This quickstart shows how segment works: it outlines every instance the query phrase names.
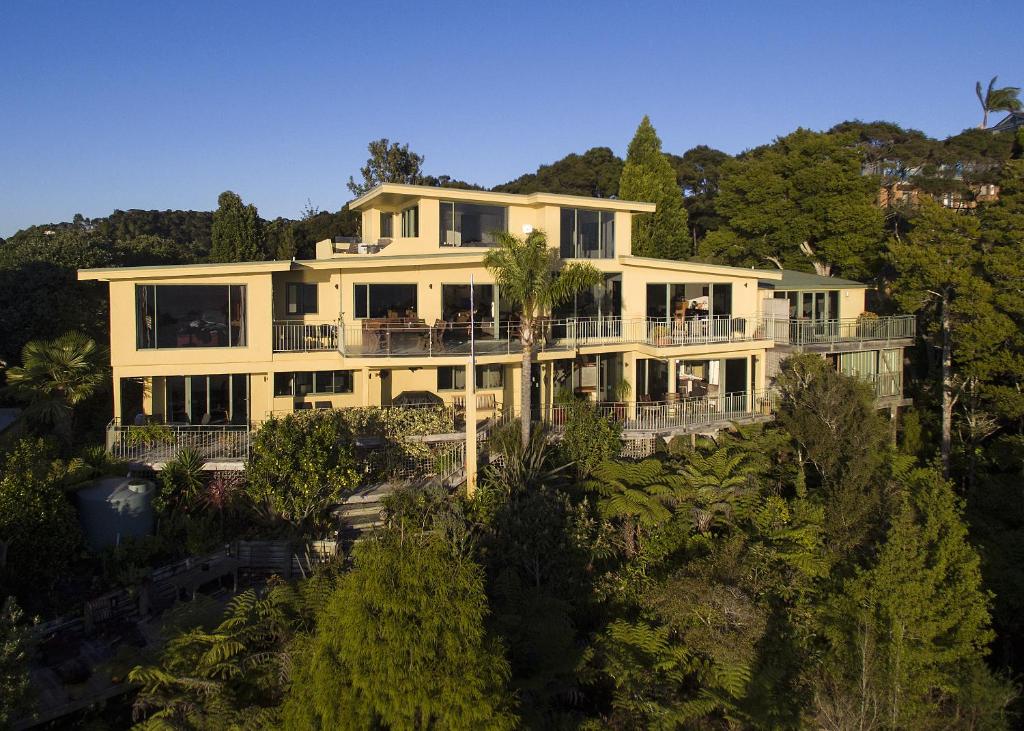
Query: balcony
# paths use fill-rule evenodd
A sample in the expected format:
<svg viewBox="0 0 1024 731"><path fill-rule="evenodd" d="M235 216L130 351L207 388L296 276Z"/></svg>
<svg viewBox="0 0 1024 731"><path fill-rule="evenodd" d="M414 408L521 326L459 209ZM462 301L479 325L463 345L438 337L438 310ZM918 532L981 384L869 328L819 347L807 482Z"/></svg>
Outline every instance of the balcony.
<svg viewBox="0 0 1024 731"><path fill-rule="evenodd" d="M916 336L916 317L912 315L886 317L827 320L818 321L802 319L786 319L764 318L764 328L767 335L776 345L809 346L829 346L839 344L878 341L888 342L912 339Z"/></svg>
<svg viewBox="0 0 1024 731"><path fill-rule="evenodd" d="M239 465L248 458L252 430L246 425L177 425L151 424L143 426L126 425L115 419L107 426L106 443L108 452L116 458L124 461L151 466L173 461L185 448L193 449L206 463L220 463Z"/></svg>
<svg viewBox="0 0 1024 731"><path fill-rule="evenodd" d="M751 422L767 420L772 417L776 409L778 396L775 391L767 390L748 393L744 392L660 402L647 401L598 404L597 409L600 414L620 424L624 432L643 432L655 434L683 433L725 422ZM567 407L556 404L542 409L537 419L557 433L563 430L567 414Z"/></svg>
<svg viewBox="0 0 1024 731"><path fill-rule="evenodd" d="M734 316L684 320L596 318L543 319L535 343L536 352L572 351L578 348L635 344L657 347L673 347L738 342L762 339L767 335L763 326L757 319ZM496 326L492 323L482 322L471 329L468 323L438 321L431 326L412 320L367 321L358 326L342 324L340 350L343 355L351 357L453 356L468 355L472 346L478 355L512 354L521 352L518 323L506 323ZM295 350L323 350L333 337L312 328L311 334L297 332L292 338ZM280 338L275 331L275 344Z"/></svg>
<svg viewBox="0 0 1024 731"><path fill-rule="evenodd" d="M339 327L336 321L321 321L317 322L297 321L273 321L273 352L313 352L334 351L338 350L338 341Z"/></svg>

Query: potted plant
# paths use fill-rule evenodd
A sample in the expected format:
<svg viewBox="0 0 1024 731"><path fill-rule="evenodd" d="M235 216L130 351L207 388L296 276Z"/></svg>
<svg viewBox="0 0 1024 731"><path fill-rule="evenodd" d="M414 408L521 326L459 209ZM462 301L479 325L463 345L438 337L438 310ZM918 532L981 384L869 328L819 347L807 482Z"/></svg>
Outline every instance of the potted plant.
<svg viewBox="0 0 1024 731"><path fill-rule="evenodd" d="M615 400L611 405L614 418L620 422L626 419L628 407L628 401L632 393L632 388L630 382L626 379L622 379L614 386L613 393Z"/></svg>

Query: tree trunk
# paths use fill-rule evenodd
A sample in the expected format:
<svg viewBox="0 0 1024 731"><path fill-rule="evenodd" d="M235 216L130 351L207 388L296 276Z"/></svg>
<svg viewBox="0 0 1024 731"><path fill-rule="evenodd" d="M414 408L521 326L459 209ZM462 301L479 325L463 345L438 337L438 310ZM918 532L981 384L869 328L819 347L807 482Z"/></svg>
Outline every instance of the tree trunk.
<svg viewBox="0 0 1024 731"><path fill-rule="evenodd" d="M529 444L531 421L531 374L533 342L531 336L524 333L521 337L522 349L521 376L521 406L520 417L521 421L522 443L524 448ZM524 324L524 328L529 327Z"/></svg>
<svg viewBox="0 0 1024 731"><path fill-rule="evenodd" d="M942 337L942 358L941 362L942 396L941 452L941 459L943 476L948 479L950 472L950 463L953 405L952 360L952 351L948 295L944 295L942 301L941 329Z"/></svg>

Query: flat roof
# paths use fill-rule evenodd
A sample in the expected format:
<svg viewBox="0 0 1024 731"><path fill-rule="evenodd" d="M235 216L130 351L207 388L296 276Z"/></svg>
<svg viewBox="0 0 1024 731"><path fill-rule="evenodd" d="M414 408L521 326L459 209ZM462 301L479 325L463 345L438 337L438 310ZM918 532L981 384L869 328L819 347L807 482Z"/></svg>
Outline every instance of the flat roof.
<svg viewBox="0 0 1024 731"><path fill-rule="evenodd" d="M288 271L293 263L287 260L272 260L267 261L212 263L123 267L89 268L78 270L78 280L83 281L109 281L142 278L153 278L177 276L229 275L279 271Z"/></svg>
<svg viewBox="0 0 1024 731"><path fill-rule="evenodd" d="M851 280L792 270L780 270L781 277L775 278L771 282L766 278L759 282L759 286L780 290L812 290L835 289L870 289L871 285Z"/></svg>
<svg viewBox="0 0 1024 731"><path fill-rule="evenodd" d="M347 204L350 209L359 211L369 207L374 203L380 206L397 207L413 199L426 198L442 199L510 205L539 206L544 205L566 205L641 213L655 212L655 203L539 192L526 194L517 194L491 191L391 183L385 183L375 187Z"/></svg>
<svg viewBox="0 0 1024 731"><path fill-rule="evenodd" d="M690 271L758 279L763 280L777 280L782 278L782 272L778 270L761 270L750 268L713 264L688 260L675 260L644 257L629 255L621 255L617 258L623 265L663 269L675 269L682 268Z"/></svg>

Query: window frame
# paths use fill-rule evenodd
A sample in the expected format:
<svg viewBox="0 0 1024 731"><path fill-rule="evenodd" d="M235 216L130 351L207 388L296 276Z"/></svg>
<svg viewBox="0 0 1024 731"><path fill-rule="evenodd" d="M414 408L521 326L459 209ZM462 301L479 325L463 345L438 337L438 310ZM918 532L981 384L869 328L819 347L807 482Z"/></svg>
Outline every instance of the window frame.
<svg viewBox="0 0 1024 731"><path fill-rule="evenodd" d="M285 297L285 315L290 316L298 316L310 314L318 314L318 283L300 282L286 282Z"/></svg>
<svg viewBox="0 0 1024 731"><path fill-rule="evenodd" d="M394 214L390 212L380 211L379 226L379 238L393 238L394 222Z"/></svg>
<svg viewBox="0 0 1024 731"><path fill-rule="evenodd" d="M476 366L475 375L475 390L499 390L504 388L505 382L505 370L503 364L485 364ZM459 392L465 390L465 366L438 366L436 370L436 387L438 391L447 392ZM496 372L500 375L498 385L483 386L485 372ZM450 373L451 377L449 382L453 385L442 385L442 373ZM461 374L462 385L456 385L457 374Z"/></svg>
<svg viewBox="0 0 1024 731"><path fill-rule="evenodd" d="M355 381L353 369L339 369L337 370L307 371L279 371L274 373L273 388L275 398L304 398L308 396L350 394L354 393L354 385ZM311 390L301 394L297 392L296 383L300 374L310 374ZM331 390L323 390L320 386L320 375L326 373L331 373ZM279 380L287 377L289 385L289 392L283 392L279 387ZM347 383L343 383L346 379L347 373Z"/></svg>
<svg viewBox="0 0 1024 731"><path fill-rule="evenodd" d="M136 350L179 350L241 348L248 347L248 328L247 285L230 283L204 284L179 283L157 284L149 284L135 283L135 309ZM161 289L182 287L195 288L203 287L212 288L224 288L226 297L225 319L226 345L159 345L160 328L159 295ZM239 321L236 327L232 318L235 304L239 315ZM143 327L144 318L150 318L150 328Z"/></svg>
<svg viewBox="0 0 1024 731"><path fill-rule="evenodd" d="M419 203L404 208L400 213L400 229L401 237L406 238L415 238L419 236Z"/></svg>
<svg viewBox="0 0 1024 731"><path fill-rule="evenodd" d="M446 248L459 248L463 247L472 248L482 248L493 247L495 243L484 240L490 231L481 231L481 241L467 242L463 240L461 227L457 227L456 206L499 209L502 211L502 217L501 228L492 230L508 232L509 220L509 205L493 205L468 201L439 200L438 233L439 246ZM451 206L451 216L452 230L460 235L459 243L448 243L446 237L446 230L444 226L444 206Z"/></svg>
<svg viewBox="0 0 1024 731"><path fill-rule="evenodd" d="M394 286L409 287L413 288L414 296L414 302L413 309L419 314L419 285L415 282L358 282L353 284L353 319L357 320L370 319L377 319L377 316L371 315L370 298L370 288L377 286ZM359 294L360 288L363 288L364 296L360 299ZM360 314L361 309L360 304L361 299L364 314Z"/></svg>

